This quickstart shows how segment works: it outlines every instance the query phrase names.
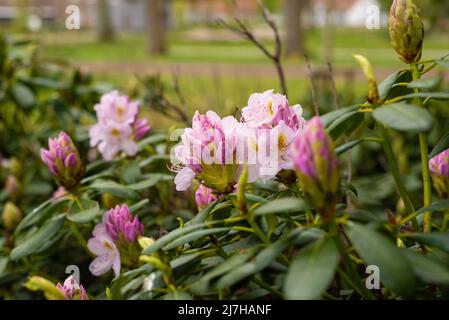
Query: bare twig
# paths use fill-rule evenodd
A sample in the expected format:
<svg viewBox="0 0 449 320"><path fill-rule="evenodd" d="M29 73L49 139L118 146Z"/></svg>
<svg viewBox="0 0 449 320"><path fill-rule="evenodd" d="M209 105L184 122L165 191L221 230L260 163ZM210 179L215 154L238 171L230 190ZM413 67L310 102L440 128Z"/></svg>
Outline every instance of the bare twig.
<svg viewBox="0 0 449 320"><path fill-rule="evenodd" d="M176 121L180 121L188 125L190 121L186 114L181 107L175 104L168 100L164 92L164 85L161 80L159 74L158 74L148 80L149 82L148 88L149 87L153 90L149 90L149 95L148 97L151 107L165 116ZM177 76L174 75L174 90L181 102L183 106L185 106L184 99L181 93L179 86L179 82Z"/></svg>
<svg viewBox="0 0 449 320"><path fill-rule="evenodd" d="M304 55L304 57L307 67L308 71L308 75L310 83L311 89L313 108L314 106L314 112L316 116L319 116L319 108L318 103L316 97L316 91L315 87L313 71L308 57L307 55Z"/></svg>
<svg viewBox="0 0 449 320"><path fill-rule="evenodd" d="M275 40L275 48L273 53L269 50L256 38L254 34L241 19L234 17L233 20L236 25L232 25L226 22L222 19L218 19L217 23L223 27L226 28L244 39L248 40L256 46L266 57L272 61L276 68L278 75L282 92L287 96L287 88L285 74L282 65L282 43L277 25L271 17L269 11L260 0L259 3L264 21L270 27L273 32Z"/></svg>
<svg viewBox="0 0 449 320"><path fill-rule="evenodd" d="M331 83L332 92L334 100L335 105L337 110L341 108L340 102L336 86L332 64L329 62L326 64L328 65L329 79L329 80Z"/></svg>

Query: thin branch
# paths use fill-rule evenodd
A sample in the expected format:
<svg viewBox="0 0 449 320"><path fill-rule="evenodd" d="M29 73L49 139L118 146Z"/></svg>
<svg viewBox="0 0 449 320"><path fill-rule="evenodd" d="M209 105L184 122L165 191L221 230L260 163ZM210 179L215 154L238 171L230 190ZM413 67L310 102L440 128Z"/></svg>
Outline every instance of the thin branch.
<svg viewBox="0 0 449 320"><path fill-rule="evenodd" d="M311 88L312 100L315 116L319 116L319 108L318 103L316 97L316 91L315 87L313 71L308 57L307 55L304 55L304 57L307 67L308 71L308 75L310 83Z"/></svg>
<svg viewBox="0 0 449 320"><path fill-rule="evenodd" d="M279 79L281 90L285 96L287 93L287 89L284 71L282 65L282 43L277 25L270 16L269 10L265 7L260 0L259 3L264 21L270 27L273 32L275 40L275 48L273 53L269 50L256 38L254 34L240 18L233 17L234 25L229 24L222 19L217 20L217 24L231 31L240 37L249 41L259 49L266 57L272 61L275 66Z"/></svg>
<svg viewBox="0 0 449 320"><path fill-rule="evenodd" d="M341 106L337 90L334 75L332 64L329 62L327 63L329 75L329 80L331 83L331 87L335 105L337 110L338 110L342 107Z"/></svg>

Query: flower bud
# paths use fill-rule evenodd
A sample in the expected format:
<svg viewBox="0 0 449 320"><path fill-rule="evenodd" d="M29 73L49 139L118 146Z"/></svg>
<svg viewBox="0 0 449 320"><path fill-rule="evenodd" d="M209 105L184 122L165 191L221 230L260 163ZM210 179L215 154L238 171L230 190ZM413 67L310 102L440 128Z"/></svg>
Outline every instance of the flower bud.
<svg viewBox="0 0 449 320"><path fill-rule="evenodd" d="M195 199L199 210L201 210L208 206L211 203L217 200L218 196L217 195L213 193L213 190L201 184L197 190L195 194Z"/></svg>
<svg viewBox="0 0 449 320"><path fill-rule="evenodd" d="M19 223L22 219L23 216L21 211L20 210L15 204L11 202L7 202L4 207L3 210L2 217L4 228L11 231L14 230Z"/></svg>
<svg viewBox="0 0 449 320"><path fill-rule="evenodd" d="M83 286L78 284L73 276L69 276L65 281L63 285L62 286L59 282L56 287L64 296L66 301L67 300L89 300L88 297L87 293Z"/></svg>
<svg viewBox="0 0 449 320"><path fill-rule="evenodd" d="M65 300L65 298L64 293L59 290L53 283L46 279L38 276L33 276L28 279L28 280L24 285L28 290L35 291L42 291L47 300Z"/></svg>
<svg viewBox="0 0 449 320"><path fill-rule="evenodd" d="M6 183L6 191L10 199L17 199L19 196L20 198L21 190L22 190L21 185L17 178L13 175L9 175L7 178Z"/></svg>
<svg viewBox="0 0 449 320"><path fill-rule="evenodd" d="M9 160L9 167L11 174L13 174L15 176L21 176L22 170L22 166L20 162L17 158L13 157Z"/></svg>
<svg viewBox="0 0 449 320"><path fill-rule="evenodd" d="M144 231L143 225L139 220L137 216L132 217L128 205L123 205L121 206L117 206L106 213L104 219L105 226L108 233L114 241L119 240L124 240L129 243L133 243L137 240L139 236L143 235Z"/></svg>
<svg viewBox="0 0 449 320"><path fill-rule="evenodd" d="M153 244L156 241L152 238L144 237L143 236L139 236L138 239L139 246L144 250L149 246Z"/></svg>
<svg viewBox="0 0 449 320"><path fill-rule="evenodd" d="M298 175L301 187L305 195L311 203L324 218L328 219L334 214L336 204L338 199L339 177L338 162L335 153L333 141L327 134L319 117L315 117L308 122L302 135L296 138L290 150L294 165Z"/></svg>
<svg viewBox="0 0 449 320"><path fill-rule="evenodd" d="M71 190L77 187L84 174L84 169L79 153L72 140L65 132L61 132L56 139L49 138L49 150L41 149L41 157L58 184L64 187L68 190Z"/></svg>
<svg viewBox="0 0 449 320"><path fill-rule="evenodd" d="M449 199L449 148L434 157L429 161L429 166L435 189L441 198Z"/></svg>
<svg viewBox="0 0 449 320"><path fill-rule="evenodd" d="M390 10L389 29L392 47L394 48L404 62L410 64L419 61L421 57L424 34L424 29L423 24L418 7L414 4L412 0L394 0Z"/></svg>

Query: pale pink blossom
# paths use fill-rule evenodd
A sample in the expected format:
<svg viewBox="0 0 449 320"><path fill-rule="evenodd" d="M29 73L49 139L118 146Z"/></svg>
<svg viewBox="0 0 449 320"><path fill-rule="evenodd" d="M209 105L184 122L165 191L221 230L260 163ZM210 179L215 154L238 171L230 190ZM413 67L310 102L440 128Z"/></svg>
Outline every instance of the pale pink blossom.
<svg viewBox="0 0 449 320"><path fill-rule="evenodd" d="M236 132L241 124L232 116L221 119L214 111L208 111L204 116L197 111L192 119L192 128L186 128L181 136L181 142L173 149L175 169L178 171L175 181L176 187L178 191L183 191L189 188L193 179L197 178L203 183L221 193L230 189L236 181L236 172L238 167L235 162L235 155L237 140Z"/></svg>
<svg viewBox="0 0 449 320"><path fill-rule="evenodd" d="M88 247L91 252L98 257L90 264L89 269L93 275L98 276L104 274L110 270L113 269L115 275L117 278L120 274L121 264L120 253L111 237L108 233L105 225L102 223L96 226L93 232L93 238L89 239L88 243Z"/></svg>
<svg viewBox="0 0 449 320"><path fill-rule="evenodd" d="M127 96L121 96L117 91L113 91L102 96L100 103L94 107L97 117L98 122L89 131L91 147L97 147L105 160L110 161L122 151L129 156L135 156L138 151L137 142L145 137L151 129L146 119L138 118L140 107L139 102L131 102Z"/></svg>

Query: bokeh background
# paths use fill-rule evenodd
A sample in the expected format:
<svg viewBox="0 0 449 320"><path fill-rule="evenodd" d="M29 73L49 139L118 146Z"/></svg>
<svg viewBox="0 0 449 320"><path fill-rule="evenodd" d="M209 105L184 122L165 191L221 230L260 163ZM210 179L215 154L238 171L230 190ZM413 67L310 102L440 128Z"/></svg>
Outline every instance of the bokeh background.
<svg viewBox="0 0 449 320"><path fill-rule="evenodd" d="M194 110L213 109L224 115L244 106L250 93L271 89L280 90L274 67L258 48L218 24L218 18L231 23L234 16L242 19L251 29L256 37L269 48L273 48L273 33L263 20L257 0L6 0L0 0L0 32L16 39L32 39L38 45L40 57L45 60L65 61L92 75L96 81L129 90L136 82L136 78L158 74L167 84L164 94L182 108L190 116ZM390 46L387 27L388 11L391 1L385 0L263 0L264 4L271 12L279 28L284 44L283 61L291 101L302 104L311 113L311 98L310 87L303 55L309 55L314 72L319 105L324 112L332 100L331 86L328 77L326 63L331 61L342 105L349 105L363 97L366 89L352 54L362 54L370 59L380 80L403 65ZM426 40L424 46L425 57L443 57L449 39L448 30L449 1L445 0L416 0L426 18ZM66 30L65 23L68 16L65 9L70 5L77 5L80 10L81 30ZM366 24L375 7L379 8L380 29L367 29ZM166 128L173 120L154 113L152 122L156 128ZM183 98L179 99L177 91L181 91Z"/></svg>

